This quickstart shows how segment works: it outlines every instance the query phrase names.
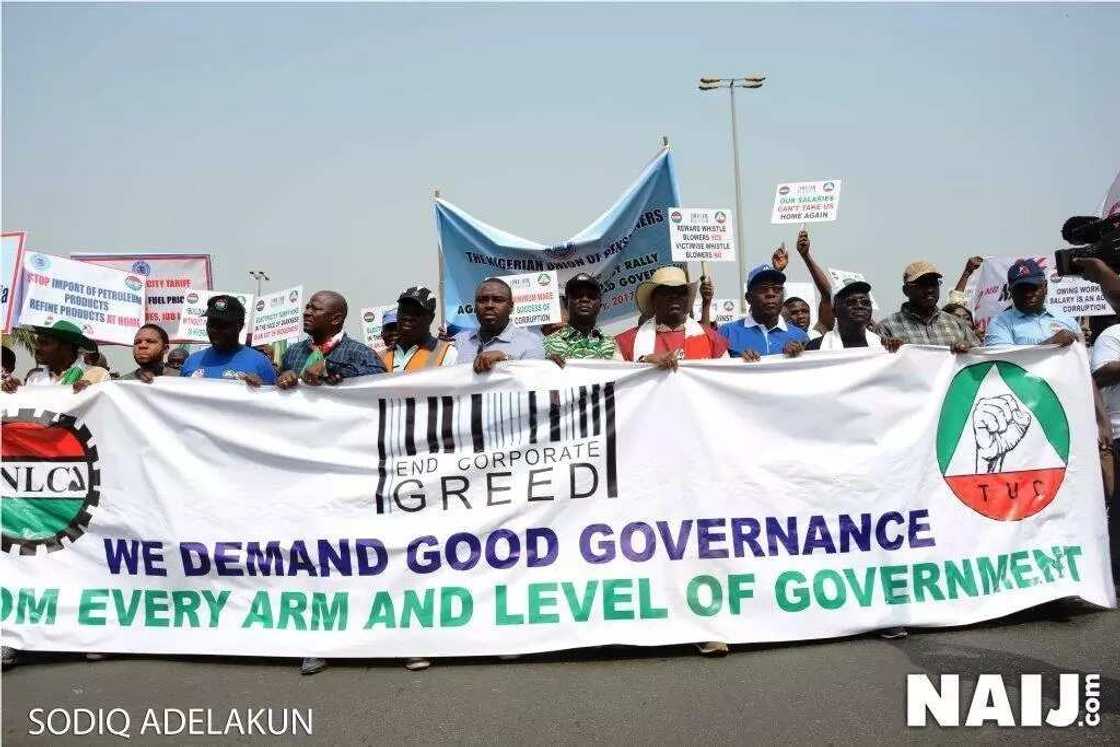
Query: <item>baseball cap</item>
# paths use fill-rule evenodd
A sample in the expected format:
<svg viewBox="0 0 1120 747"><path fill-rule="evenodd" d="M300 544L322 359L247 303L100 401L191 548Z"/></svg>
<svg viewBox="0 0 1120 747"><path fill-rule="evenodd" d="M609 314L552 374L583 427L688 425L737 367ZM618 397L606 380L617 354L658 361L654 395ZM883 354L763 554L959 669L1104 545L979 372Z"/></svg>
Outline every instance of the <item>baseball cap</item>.
<svg viewBox="0 0 1120 747"><path fill-rule="evenodd" d="M760 282L765 280L776 281L781 284L785 283L786 277L783 273L775 269L769 264L762 264L752 269L748 275L747 286L748 289L753 286L756 282Z"/></svg>
<svg viewBox="0 0 1120 747"><path fill-rule="evenodd" d="M397 313L396 309L385 310L382 320L382 326L386 326L390 324L397 324Z"/></svg>
<svg viewBox="0 0 1120 747"><path fill-rule="evenodd" d="M919 260L908 264L904 271L903 278L904 282L909 283L923 276L932 274L938 277L943 277L937 268L930 262L923 260Z"/></svg>
<svg viewBox="0 0 1120 747"><path fill-rule="evenodd" d="M1007 280L1009 288L1025 283L1033 285L1039 285L1046 280L1046 272L1035 259L1019 259L1008 269Z"/></svg>
<svg viewBox="0 0 1120 747"><path fill-rule="evenodd" d="M244 321L246 314L244 306L236 297L229 295L217 295L208 299L206 311L202 315L203 317L220 321Z"/></svg>
<svg viewBox="0 0 1120 747"><path fill-rule="evenodd" d="M565 296L569 295L572 288L579 285L594 287L597 292L601 292L600 286L598 280L590 274L581 272L570 278L564 285Z"/></svg>
<svg viewBox="0 0 1120 747"><path fill-rule="evenodd" d="M857 280L853 278L846 278L840 287L834 290L832 297L834 301L852 293L870 293L871 289L871 285L865 281Z"/></svg>
<svg viewBox="0 0 1120 747"><path fill-rule="evenodd" d="M429 288L421 286L415 286L409 288L402 292L398 298L398 302L405 301L411 301L417 303L429 313L434 315L436 307L436 299L435 295Z"/></svg>

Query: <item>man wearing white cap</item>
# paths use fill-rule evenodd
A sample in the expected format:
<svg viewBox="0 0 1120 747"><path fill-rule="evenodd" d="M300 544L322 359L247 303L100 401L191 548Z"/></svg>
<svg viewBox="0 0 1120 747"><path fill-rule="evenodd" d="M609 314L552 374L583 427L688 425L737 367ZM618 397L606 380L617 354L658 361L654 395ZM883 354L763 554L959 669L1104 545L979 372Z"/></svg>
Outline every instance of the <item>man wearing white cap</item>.
<svg viewBox="0 0 1120 747"><path fill-rule="evenodd" d="M656 270L650 279L639 285L636 294L637 306L643 317L650 317L645 322L618 335L616 341L624 360L650 363L665 369L674 370L679 360L724 358L727 353L727 342L717 331L702 325L688 316L697 290L695 284L689 284L683 269L673 266L665 266Z"/></svg>

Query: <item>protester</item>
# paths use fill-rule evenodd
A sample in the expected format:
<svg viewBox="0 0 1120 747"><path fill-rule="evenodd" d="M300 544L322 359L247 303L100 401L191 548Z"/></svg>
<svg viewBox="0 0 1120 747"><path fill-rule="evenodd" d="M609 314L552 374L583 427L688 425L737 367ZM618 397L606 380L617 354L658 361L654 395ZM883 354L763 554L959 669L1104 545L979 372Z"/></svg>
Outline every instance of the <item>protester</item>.
<svg viewBox="0 0 1120 747"><path fill-rule="evenodd" d="M817 339L821 336L820 332L814 329L810 329L811 323L811 308L808 302L797 296L792 296L785 299L782 305L782 317L787 323L804 331L810 340Z"/></svg>
<svg viewBox="0 0 1120 747"><path fill-rule="evenodd" d="M781 313L786 276L767 263L753 268L748 275L746 296L750 309L745 318L724 324L718 330L727 340L731 355L750 361L756 361L763 356L782 353L789 357L795 357L801 353L809 337L801 327L787 324Z"/></svg>
<svg viewBox="0 0 1120 747"><path fill-rule="evenodd" d="M570 278L565 285L564 297L567 321L567 325L544 338L544 348L549 357L560 362L570 359L622 359L614 338L601 332L595 325L602 307L601 290L598 280L586 273L579 273Z"/></svg>
<svg viewBox="0 0 1120 747"><path fill-rule="evenodd" d="M966 291L967 285L971 277L982 264L984 260L979 256L973 256L967 260L964 268L955 288L951 289L948 294L947 305L958 305L967 309L970 300Z"/></svg>
<svg viewBox="0 0 1120 747"><path fill-rule="evenodd" d="M165 375L180 375L182 368L191 352L185 347L177 347L168 352L165 368Z"/></svg>
<svg viewBox="0 0 1120 747"><path fill-rule="evenodd" d="M13 350L6 346L2 346L2 375L5 380L13 375L16 364L16 356Z"/></svg>
<svg viewBox="0 0 1120 747"><path fill-rule="evenodd" d="M1120 473L1120 462L1115 461L1120 455L1120 324L1114 324L1098 334L1091 353L1091 365L1093 381L1097 389L1109 422L1109 432L1114 460L1113 478ZM1120 513L1114 504L1117 497L1115 483L1110 494L1106 489L1106 497L1109 501L1109 532L1112 551L1111 555L1114 569L1120 567Z"/></svg>
<svg viewBox="0 0 1120 747"><path fill-rule="evenodd" d="M76 325L68 321L59 320L50 327L31 327L36 334L35 360L38 367L28 372L22 385L37 386L59 384L73 386L77 392L92 383L98 383L109 379L109 373L105 368L85 366L84 362L80 362L80 350L93 346L93 341L86 337ZM3 391L12 393L22 384L16 377L8 377L3 380Z"/></svg>
<svg viewBox="0 0 1120 747"><path fill-rule="evenodd" d="M484 279L477 288L475 295L475 314L480 326L477 330L465 330L456 335L454 342L460 362L472 361L475 373L489 372L497 362L516 359L542 359L546 358L542 337L527 330L517 327L510 322L513 306L513 297L511 287L498 277Z"/></svg>
<svg viewBox="0 0 1120 747"><path fill-rule="evenodd" d="M314 293L306 304L303 315L303 328L309 337L289 347L283 358L282 371L276 382L280 389L289 389L301 383L313 386L324 384L336 385L345 379L384 373L385 366L377 355L365 345L348 336L343 330L348 308L345 298L337 292L324 290Z"/></svg>
<svg viewBox="0 0 1120 747"><path fill-rule="evenodd" d="M721 358L727 355L727 340L710 326L706 326L688 317L696 291L695 285L690 285L683 269L675 266L664 266L657 269L649 279L640 284L636 292L636 301L641 317L638 326L625 331L614 338L624 360L650 363L665 370L675 370L680 359L690 360Z"/></svg>
<svg viewBox="0 0 1120 747"><path fill-rule="evenodd" d="M149 384L158 376L179 376L180 372L176 370L168 370L164 363L164 358L170 346L168 334L163 328L155 324L146 324L138 329L134 338L133 351L133 357L138 367L133 371L121 376L120 380L138 380Z"/></svg>
<svg viewBox="0 0 1120 747"><path fill-rule="evenodd" d="M797 324L805 330L810 340L815 339L831 329L833 324L833 317L831 302L833 290L830 276L815 260L811 254L811 242L807 231L803 226L797 234L796 249L804 262L820 298L818 305L818 321L809 329L810 315L804 317L804 326ZM784 272L788 263L788 256L783 243L772 257L772 265L780 272ZM797 300L809 307L808 301L792 297L786 301ZM790 317L783 306L783 315L787 321L791 321Z"/></svg>
<svg viewBox="0 0 1120 747"><path fill-rule="evenodd" d="M393 350L397 345L398 327L397 310L390 309L383 314L381 337L386 350Z"/></svg>
<svg viewBox="0 0 1120 747"><path fill-rule="evenodd" d="M884 338L896 338L907 344L946 346L953 352L962 353L981 344L971 326L952 314L942 311L938 307L942 275L931 262L920 260L912 263L905 268L903 275L903 292L908 300L902 304L900 311L888 316L879 323L877 333Z"/></svg>
<svg viewBox="0 0 1120 747"><path fill-rule="evenodd" d="M240 334L246 319L245 308L238 299L230 295L217 295L208 299L206 311L202 314L206 319L206 328L211 347L195 352L188 357L181 370L181 376L199 378L238 379L253 387L277 382L273 366L264 355L240 342Z"/></svg>
<svg viewBox="0 0 1120 747"><path fill-rule="evenodd" d="M831 305L835 319L834 329L826 333L822 337L809 341L806 350L822 350L826 351L860 347L896 352L902 344L901 340L889 338L881 339L875 332L867 329L872 316L871 287L867 282L850 280L833 293Z"/></svg>
<svg viewBox="0 0 1120 747"><path fill-rule="evenodd" d="M450 342L438 340L431 332L431 326L434 320L436 305L436 298L430 289L420 286L407 288L398 298L398 307L396 311L397 327L396 346L387 350L381 359L388 372L412 372L425 369L456 365L458 352Z"/></svg>
<svg viewBox="0 0 1120 747"><path fill-rule="evenodd" d="M1052 344L1067 346L1080 339L1080 326L1076 320L1062 314L1055 314L1046 309L1045 305L1048 289L1045 270L1033 259L1022 259L1015 262L1008 271L1007 282L1013 305L989 322L984 342L986 346Z"/></svg>

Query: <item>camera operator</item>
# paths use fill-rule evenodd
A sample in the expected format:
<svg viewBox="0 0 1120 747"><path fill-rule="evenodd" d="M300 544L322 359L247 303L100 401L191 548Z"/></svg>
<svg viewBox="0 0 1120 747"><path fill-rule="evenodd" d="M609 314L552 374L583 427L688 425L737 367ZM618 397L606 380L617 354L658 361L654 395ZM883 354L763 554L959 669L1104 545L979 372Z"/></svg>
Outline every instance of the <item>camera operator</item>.
<svg viewBox="0 0 1120 747"><path fill-rule="evenodd" d="M1082 277L1100 285L1104 297L1116 313L1120 315L1120 276L1101 259L1093 257L1078 257L1071 260L1074 267Z"/></svg>

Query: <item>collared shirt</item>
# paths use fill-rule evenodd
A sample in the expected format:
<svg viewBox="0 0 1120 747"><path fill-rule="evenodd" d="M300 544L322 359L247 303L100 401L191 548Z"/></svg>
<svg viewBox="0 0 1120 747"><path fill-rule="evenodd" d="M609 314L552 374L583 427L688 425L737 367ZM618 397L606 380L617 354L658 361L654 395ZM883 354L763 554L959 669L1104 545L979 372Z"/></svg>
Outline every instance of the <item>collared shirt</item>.
<svg viewBox="0 0 1120 747"><path fill-rule="evenodd" d="M509 322L503 330L484 342L480 337L478 330L464 330L455 336L454 343L460 363L472 362L480 352L497 351L501 352L511 359L541 359L546 358L541 336L523 328L517 327Z"/></svg>
<svg viewBox="0 0 1120 747"><path fill-rule="evenodd" d="M805 331L795 325L788 325L780 315L774 325L768 328L749 315L743 319L730 322L720 326L719 331L726 339L732 356L738 357L746 350L752 350L762 356L777 354L781 353L786 345L791 342L807 343L809 338Z"/></svg>
<svg viewBox="0 0 1120 747"><path fill-rule="evenodd" d="M365 345L355 340L345 333L332 339L333 345L325 356L327 373L338 373L343 379L385 373L385 366L378 356ZM301 373L305 363L313 351L313 342L309 337L288 348L283 357L282 370Z"/></svg>
<svg viewBox="0 0 1120 747"><path fill-rule="evenodd" d="M1073 319L1064 315L1056 315L1044 309L1039 313L1026 313L1012 306L991 320L988 325L984 342L985 346L1006 345L1031 345L1038 344L1049 338L1062 329L1067 329L1080 337L1080 325Z"/></svg>
<svg viewBox="0 0 1120 747"><path fill-rule="evenodd" d="M157 369L152 373L157 376L171 376L176 377L180 376L180 370L160 364ZM139 367L131 372L121 375L119 380L138 380L138 374L141 370Z"/></svg>
<svg viewBox="0 0 1120 747"><path fill-rule="evenodd" d="M880 321L877 332L882 338L897 338L908 344L932 345L949 347L958 343L979 347L980 342L972 328L956 316L938 309L929 320L924 320L913 311L909 302L902 304L901 310Z"/></svg>
<svg viewBox="0 0 1120 747"><path fill-rule="evenodd" d="M603 334L597 327L587 334L571 326L567 326L544 338L544 346L546 353L566 359L609 359L622 360L618 347L613 336Z"/></svg>
<svg viewBox="0 0 1120 747"><path fill-rule="evenodd" d="M416 353L422 347L430 352L436 350L439 340L430 334L427 339L416 345L411 346L408 350L404 350L399 344L392 353L392 372L403 371ZM452 366L456 364L458 357L458 350L453 346L449 346L439 366Z"/></svg>
<svg viewBox="0 0 1120 747"><path fill-rule="evenodd" d="M1099 334L1091 350L1091 370L1095 372L1109 363L1120 362L1120 324L1108 327ZM1100 388L1102 398L1110 419L1113 439L1120 439L1120 384Z"/></svg>
<svg viewBox="0 0 1120 747"><path fill-rule="evenodd" d="M37 386L59 384L61 376L54 373L44 366L31 370L27 375L24 382L24 386ZM110 374L107 369L97 366L89 366L79 361L76 365L84 371L80 379L94 383L100 383L110 379Z"/></svg>

